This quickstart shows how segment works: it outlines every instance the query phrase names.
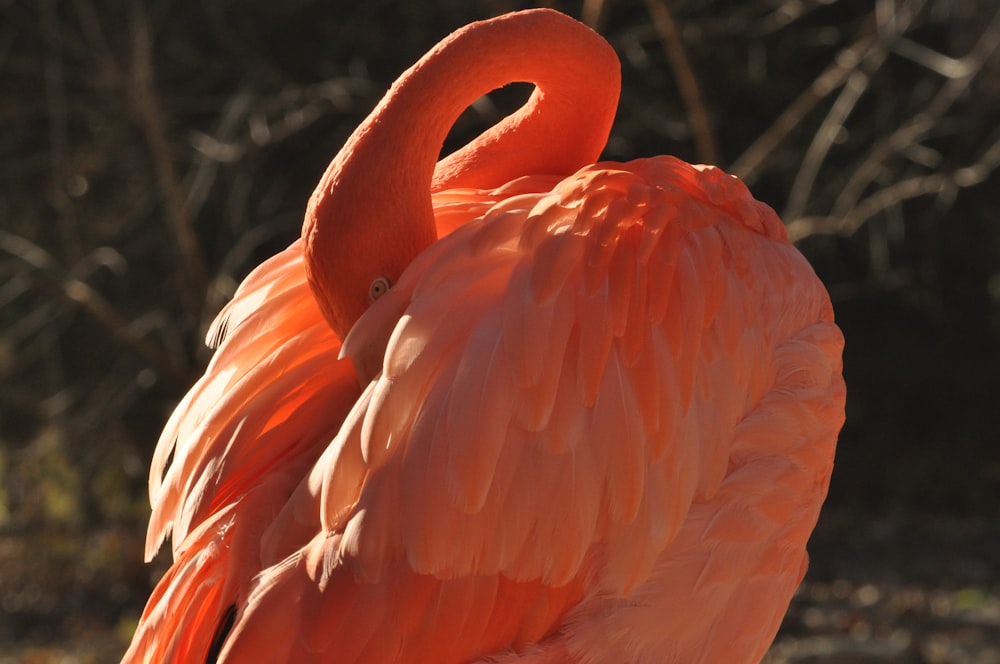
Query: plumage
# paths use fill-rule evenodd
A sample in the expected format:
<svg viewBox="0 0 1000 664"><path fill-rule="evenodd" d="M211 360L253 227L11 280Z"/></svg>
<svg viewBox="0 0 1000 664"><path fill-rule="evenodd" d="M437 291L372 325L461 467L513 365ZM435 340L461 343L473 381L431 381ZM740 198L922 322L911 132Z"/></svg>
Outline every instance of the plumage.
<svg viewBox="0 0 1000 664"><path fill-rule="evenodd" d="M245 281L208 333L217 355L168 422L157 448L150 479L149 557L172 531L174 564L151 598L124 662L204 661L214 640L220 661L297 662L753 662L762 657L806 568L805 545L826 492L844 404L840 336L827 294L775 215L731 175L669 157L592 164L613 117L618 81L612 51L588 29L550 10L531 10L472 25L442 43L403 76L330 167L312 198L301 240L259 267ZM433 169L438 147L453 118L475 95L508 81L521 66L547 95L535 94L524 109ZM559 123L576 110L583 78L587 101L604 95L581 122ZM373 278L387 278L392 288L372 303L365 299ZM426 134L392 121L424 112ZM580 60L602 72L595 81L580 76ZM474 52L477 67L459 67Z"/></svg>

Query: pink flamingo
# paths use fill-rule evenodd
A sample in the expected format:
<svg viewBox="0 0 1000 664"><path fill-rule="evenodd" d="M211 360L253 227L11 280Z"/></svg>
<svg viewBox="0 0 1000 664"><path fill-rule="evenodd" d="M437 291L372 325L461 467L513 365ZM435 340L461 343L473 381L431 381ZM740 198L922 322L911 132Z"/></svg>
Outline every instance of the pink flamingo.
<svg viewBox="0 0 1000 664"><path fill-rule="evenodd" d="M174 564L152 594L124 662L753 662L762 658L807 567L806 544L827 491L837 434L844 420L841 339L827 294L771 209L753 199L740 181L712 167L690 165L670 157L593 164L606 140L617 103L620 70L613 50L587 27L551 10L530 10L470 25L449 36L402 76L334 159L309 202L301 240L255 269L214 323L208 342L219 347L206 373L181 402L162 433L151 468L148 558L172 531ZM480 95L515 80L538 86L525 106L452 156L435 165L444 138L460 112Z"/></svg>

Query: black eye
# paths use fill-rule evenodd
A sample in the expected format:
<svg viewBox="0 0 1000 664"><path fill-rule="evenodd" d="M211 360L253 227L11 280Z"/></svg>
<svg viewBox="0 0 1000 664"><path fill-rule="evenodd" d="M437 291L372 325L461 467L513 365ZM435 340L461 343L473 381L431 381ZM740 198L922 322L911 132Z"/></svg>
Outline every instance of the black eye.
<svg viewBox="0 0 1000 664"><path fill-rule="evenodd" d="M369 298L370 302L374 302L387 292L391 285L390 281L385 277L377 277L372 283L369 288Z"/></svg>

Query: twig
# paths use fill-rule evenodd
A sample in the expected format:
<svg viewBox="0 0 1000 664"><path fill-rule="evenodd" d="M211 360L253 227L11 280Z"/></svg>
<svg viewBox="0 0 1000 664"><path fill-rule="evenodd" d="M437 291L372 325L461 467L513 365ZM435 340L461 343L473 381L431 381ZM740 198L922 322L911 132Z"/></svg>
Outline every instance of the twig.
<svg viewBox="0 0 1000 664"><path fill-rule="evenodd" d="M778 118L738 157L728 170L751 186L760 174L760 167L776 148L802 121L815 106L843 84L851 73L855 72L876 45L873 22L868 22L862 35L852 43L838 53L830 66L780 114Z"/></svg>
<svg viewBox="0 0 1000 664"><path fill-rule="evenodd" d="M969 88L972 81L1000 45L1000 11L998 11L967 55L961 59L965 65L958 69L962 75L948 79L924 110L913 117L887 137L875 144L861 164L855 168L834 205L832 217L846 216L855 206L866 190L882 170L884 162L891 154L904 150L908 146L919 141Z"/></svg>
<svg viewBox="0 0 1000 664"><path fill-rule="evenodd" d="M678 88L686 110L699 160L707 164L718 164L718 151L708 114L703 102L696 77L690 66L681 40L665 0L646 0L647 9L661 42L677 82Z"/></svg>
<svg viewBox="0 0 1000 664"><path fill-rule="evenodd" d="M843 85L845 89L826 117L809 148L793 185L784 215L793 219L801 214L807 202L817 175L832 142L868 84L871 74L877 70L887 56L887 50L896 44L926 4L926 0L907 4L905 8L886 17L881 16L883 3L879 3L863 27L861 36L837 54L833 62L732 165L730 171L750 185L756 181L761 164L821 100Z"/></svg>
<svg viewBox="0 0 1000 664"><path fill-rule="evenodd" d="M789 26L795 22L805 17L812 11L831 4L829 0L786 0L761 19L756 24L750 27L748 34L753 37L760 37L777 32Z"/></svg>
<svg viewBox="0 0 1000 664"><path fill-rule="evenodd" d="M147 22L138 3L135 4L132 15L133 46L131 91L134 108L151 152L165 206L168 219L175 236L183 265L176 270L175 275L183 282L179 285L187 297L191 310L197 312L201 310L207 282L207 272L191 216L185 204L183 192L177 175L153 84L152 43Z"/></svg>
<svg viewBox="0 0 1000 664"><path fill-rule="evenodd" d="M915 177L896 182L880 190L862 201L846 217L801 217L788 224L788 232L792 241L797 241L814 234L835 234L850 236L870 219L883 210L909 199L942 192L948 183L954 183L954 179L942 173L935 173L930 175Z"/></svg>
<svg viewBox="0 0 1000 664"><path fill-rule="evenodd" d="M838 135L843 132L846 120L868 87L872 76L881 66L888 55L888 49L896 43L908 29L917 12L921 9L921 5L908 6L909 11L896 11L892 0L886 2L877 2L874 13L879 39L866 54L861 67L852 72L847 78L843 88L812 140L794 179L787 204L781 216L787 220L794 220L802 215L812 194L814 185L824 162Z"/></svg>
<svg viewBox="0 0 1000 664"><path fill-rule="evenodd" d="M28 268L22 274L28 275L36 286L83 310L163 374L180 383L186 382L187 376L180 370L153 344L135 333L124 316L99 293L83 281L67 273L51 255L39 246L20 236L0 230L0 249L16 259Z"/></svg>
<svg viewBox="0 0 1000 664"><path fill-rule="evenodd" d="M893 48L894 53L910 60L946 78L959 78L968 74L969 64L965 59L956 59L945 55L913 41L909 39L904 38L897 41Z"/></svg>
<svg viewBox="0 0 1000 664"><path fill-rule="evenodd" d="M254 100L254 95L248 91L239 91L228 99L221 110L214 137L209 137L198 134L194 135L195 158L193 166L187 177L188 187L187 209L196 216L207 201L219 170L220 164L230 160L211 154L206 150L198 147L203 140L210 140L215 144L228 144L232 139L240 123L244 118ZM244 156L241 150L232 161Z"/></svg>
<svg viewBox="0 0 1000 664"><path fill-rule="evenodd" d="M581 21L596 31L600 31L606 11L608 3L606 0L583 0L581 15Z"/></svg>
<svg viewBox="0 0 1000 664"><path fill-rule="evenodd" d="M812 193L816 179L829 151L842 131L848 117L867 88L871 80L870 71L875 71L883 62L888 53L884 48L876 48L870 51L871 59L866 58L868 71L856 70L848 77L842 90L814 136L807 150L793 182L786 207L782 214L784 219L795 219L802 215Z"/></svg>
<svg viewBox="0 0 1000 664"><path fill-rule="evenodd" d="M86 40L87 53L98 63L97 74L98 80L110 87L121 84L124 78L106 37L98 13L90 0L74 0L73 4L77 21Z"/></svg>
<svg viewBox="0 0 1000 664"><path fill-rule="evenodd" d="M851 208L849 214L820 217L806 217L795 220L788 225L789 236L794 242L815 234L837 234L847 236L852 235L874 216L887 209L910 199L933 194L944 194L950 190L974 186L987 180L993 172L1000 168L1000 139L996 139L983 153L977 161L950 174L937 173L909 178L892 184L879 190Z"/></svg>
<svg viewBox="0 0 1000 664"><path fill-rule="evenodd" d="M55 0L45 0L40 7L40 18L46 38L46 55L44 64L46 97L48 112L49 127L48 131L51 181L49 191L50 198L56 213L56 225L59 230L66 256L73 262L81 255L80 241L74 206L66 190L66 185L70 178L69 124L61 49L62 38Z"/></svg>

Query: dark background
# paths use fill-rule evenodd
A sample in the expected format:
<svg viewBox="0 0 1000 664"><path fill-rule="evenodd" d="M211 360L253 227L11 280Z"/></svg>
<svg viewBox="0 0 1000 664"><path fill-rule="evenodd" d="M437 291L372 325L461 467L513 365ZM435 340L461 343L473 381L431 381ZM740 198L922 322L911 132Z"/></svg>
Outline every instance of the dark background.
<svg viewBox="0 0 1000 664"><path fill-rule="evenodd" d="M0 662L111 661L120 656L151 587L168 562L162 555L150 566L142 564L146 471L159 428L210 357L202 342L208 323L251 267L295 238L306 199L329 159L397 75L448 32L468 22L535 4L501 0L438 0L434 2L6 0L0 11ZM624 88L616 128L604 156L620 160L661 153L720 165L744 178L758 197L776 208L828 287L847 340L848 415L826 511L811 545L813 565L769 662L1000 662L1000 361L1000 9L993 0L748 0L739 2L619 0L545 3L596 24L622 57ZM474 106L457 125L449 146L456 147L518 105L526 89L516 86Z"/></svg>

